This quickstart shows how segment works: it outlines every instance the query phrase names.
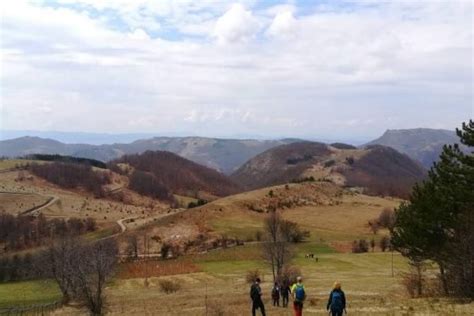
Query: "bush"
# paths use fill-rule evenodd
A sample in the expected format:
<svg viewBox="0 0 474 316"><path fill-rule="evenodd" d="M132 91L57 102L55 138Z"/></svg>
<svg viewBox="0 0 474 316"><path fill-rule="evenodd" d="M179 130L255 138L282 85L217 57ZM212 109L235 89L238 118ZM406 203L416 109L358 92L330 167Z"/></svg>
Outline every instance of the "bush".
<svg viewBox="0 0 474 316"><path fill-rule="evenodd" d="M425 280L423 273L425 269L423 262L410 262L410 271L404 274L403 275L402 282L407 292L411 298L420 297L423 295L423 291Z"/></svg>
<svg viewBox="0 0 474 316"><path fill-rule="evenodd" d="M281 225L281 227L282 233L287 242L298 243L303 241L310 236L310 232L306 230L302 230L297 223L285 220L282 220Z"/></svg>
<svg viewBox="0 0 474 316"><path fill-rule="evenodd" d="M380 243L379 245L383 253L384 252L390 248L390 238L387 236L383 236L380 241Z"/></svg>
<svg viewBox="0 0 474 316"><path fill-rule="evenodd" d="M301 271L298 267L292 266L285 266L282 270L281 274L278 278L278 282L282 285L290 285L296 283L298 275L299 276L301 276Z"/></svg>
<svg viewBox="0 0 474 316"><path fill-rule="evenodd" d="M324 167L328 168L334 165L335 164L335 160L328 160L330 161L326 161L324 164Z"/></svg>
<svg viewBox="0 0 474 316"><path fill-rule="evenodd" d="M390 229L389 228L393 227L393 226L395 222L395 215L394 210L393 210L389 208L384 208L386 209L383 209L379 216L377 221L380 226L386 228Z"/></svg>
<svg viewBox="0 0 474 316"><path fill-rule="evenodd" d="M310 176L308 177L298 178L291 180L291 183L298 183L311 182L315 182L315 180L314 176Z"/></svg>
<svg viewBox="0 0 474 316"><path fill-rule="evenodd" d="M191 202L188 204L188 208L193 208L201 206L207 204L208 202L207 200L199 199L197 199L199 200L195 202Z"/></svg>
<svg viewBox="0 0 474 316"><path fill-rule="evenodd" d="M168 243L163 243L161 248L160 251L161 257L163 260L167 259L172 248L172 245Z"/></svg>
<svg viewBox="0 0 474 316"><path fill-rule="evenodd" d="M160 279L159 284L161 291L165 293L165 294L169 294L177 292L181 287L181 286L177 281L165 280L161 280Z"/></svg>
<svg viewBox="0 0 474 316"><path fill-rule="evenodd" d="M246 276L246 281L249 285L250 284L254 283L257 278L261 278L260 279L263 283L263 276L260 271L259 269L254 269L256 270L251 270L247 271Z"/></svg>
<svg viewBox="0 0 474 316"><path fill-rule="evenodd" d="M369 243L365 240L362 239L358 241L356 240L354 240L352 246L352 252L355 253L363 253L368 252L369 248Z"/></svg>

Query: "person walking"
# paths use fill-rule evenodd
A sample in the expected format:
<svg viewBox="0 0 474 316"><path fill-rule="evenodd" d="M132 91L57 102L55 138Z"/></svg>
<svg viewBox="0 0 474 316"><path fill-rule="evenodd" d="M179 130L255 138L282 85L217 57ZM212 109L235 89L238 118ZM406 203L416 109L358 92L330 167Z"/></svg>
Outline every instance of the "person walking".
<svg viewBox="0 0 474 316"><path fill-rule="evenodd" d="M280 289L282 300L282 305L283 307L287 307L288 305L289 297L291 290L288 282L286 280L281 287Z"/></svg>
<svg viewBox="0 0 474 316"><path fill-rule="evenodd" d="M327 308L328 312L330 312L332 316L342 316L344 311L346 315L347 314L346 307L346 301L344 292L342 291L340 282L336 281L334 284L333 289L329 295L329 299L327 304Z"/></svg>
<svg viewBox="0 0 474 316"><path fill-rule="evenodd" d="M297 281L291 288L291 293L293 300L294 315L297 316L302 316L303 306L303 304L306 298L306 295L305 288L303 284L302 278L303 277L299 276L297 277Z"/></svg>
<svg viewBox="0 0 474 316"><path fill-rule="evenodd" d="M250 297L252 301L252 316L256 316L256 310L260 308L261 315L263 316L267 315L265 313L265 308L262 299L262 291L260 285L260 278L256 278L255 282L252 285L250 289Z"/></svg>
<svg viewBox="0 0 474 316"><path fill-rule="evenodd" d="M271 292L272 294L273 306L280 306L280 288L277 282L275 282Z"/></svg>

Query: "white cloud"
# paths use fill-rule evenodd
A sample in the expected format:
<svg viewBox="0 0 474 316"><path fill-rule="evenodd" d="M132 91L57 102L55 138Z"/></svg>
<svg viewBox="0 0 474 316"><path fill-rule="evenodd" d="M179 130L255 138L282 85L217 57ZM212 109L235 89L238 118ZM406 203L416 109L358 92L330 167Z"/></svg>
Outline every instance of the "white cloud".
<svg viewBox="0 0 474 316"><path fill-rule="evenodd" d="M212 32L212 36L216 37L218 42L222 44L246 41L255 36L260 26L256 16L255 18L250 10L246 10L244 6L240 4L233 4L229 10L218 19Z"/></svg>
<svg viewBox="0 0 474 316"><path fill-rule="evenodd" d="M95 131L191 131L202 134L250 133L279 136L332 134L336 125L339 132L354 135L375 135L384 129L423 126L455 126L472 115L472 6L463 1L437 2L379 2L372 6L360 6L356 0L350 11L333 6L313 11L286 5L261 8L250 2L230 5L221 1L124 1L76 0L67 7L53 7L37 2L2 1L1 82L2 128L71 130L73 120L75 129ZM159 24L137 23L144 15ZM111 22L118 16L126 27ZM386 123L386 117L398 118ZM36 111L42 107L53 111Z"/></svg>
<svg viewBox="0 0 474 316"><path fill-rule="evenodd" d="M277 37L281 36L286 38L292 35L295 30L296 26L296 20L293 15L292 11L282 11L277 13L272 22L270 26L266 32L268 35Z"/></svg>
<svg viewBox="0 0 474 316"><path fill-rule="evenodd" d="M138 40L150 40L150 36L142 29L137 29L132 32L134 33L129 34L130 38Z"/></svg>

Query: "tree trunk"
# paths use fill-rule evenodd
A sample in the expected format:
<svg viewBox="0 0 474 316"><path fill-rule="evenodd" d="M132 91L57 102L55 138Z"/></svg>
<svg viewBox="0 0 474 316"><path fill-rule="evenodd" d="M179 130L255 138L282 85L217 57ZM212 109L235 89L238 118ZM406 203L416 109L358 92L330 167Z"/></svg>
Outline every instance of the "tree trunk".
<svg viewBox="0 0 474 316"><path fill-rule="evenodd" d="M448 296L449 295L449 291L447 282L446 277L444 266L444 264L442 263L438 263L440 271L440 277L442 284L443 291L444 295Z"/></svg>

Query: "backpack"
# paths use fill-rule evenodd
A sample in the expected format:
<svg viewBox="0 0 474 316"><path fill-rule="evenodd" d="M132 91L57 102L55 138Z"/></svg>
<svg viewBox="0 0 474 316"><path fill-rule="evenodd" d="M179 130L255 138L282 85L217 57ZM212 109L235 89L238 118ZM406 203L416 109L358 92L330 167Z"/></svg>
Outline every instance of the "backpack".
<svg viewBox="0 0 474 316"><path fill-rule="evenodd" d="M297 284L295 290L295 300L299 302L303 302L305 299L305 293L304 286L302 285Z"/></svg>
<svg viewBox="0 0 474 316"><path fill-rule="evenodd" d="M250 297L253 301L257 300L259 296L259 292L258 287L256 284L254 284L251 286L250 293Z"/></svg>
<svg viewBox="0 0 474 316"><path fill-rule="evenodd" d="M278 298L279 296L279 288L276 286L275 285L272 289L272 298Z"/></svg>
<svg viewBox="0 0 474 316"><path fill-rule="evenodd" d="M339 291L333 291L331 301L331 309L334 310L338 311L342 311L343 309L342 293Z"/></svg>

